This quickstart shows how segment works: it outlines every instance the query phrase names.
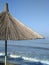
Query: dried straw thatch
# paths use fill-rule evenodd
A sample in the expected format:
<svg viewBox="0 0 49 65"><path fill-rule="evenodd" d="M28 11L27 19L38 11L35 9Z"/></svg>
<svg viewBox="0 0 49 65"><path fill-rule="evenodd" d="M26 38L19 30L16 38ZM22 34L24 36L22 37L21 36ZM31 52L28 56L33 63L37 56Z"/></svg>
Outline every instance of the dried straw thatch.
<svg viewBox="0 0 49 65"><path fill-rule="evenodd" d="M32 30L23 24L18 20L11 16L11 15L8 11L8 5L6 4L4 12L3 11L0 15L0 40L17 40L30 39L43 38L43 36L42 36L36 32Z"/></svg>

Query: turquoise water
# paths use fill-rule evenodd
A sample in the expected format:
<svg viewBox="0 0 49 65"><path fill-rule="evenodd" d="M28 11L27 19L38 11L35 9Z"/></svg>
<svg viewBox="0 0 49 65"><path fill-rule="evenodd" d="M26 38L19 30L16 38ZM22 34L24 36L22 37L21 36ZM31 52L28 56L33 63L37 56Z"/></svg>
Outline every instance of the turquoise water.
<svg viewBox="0 0 49 65"><path fill-rule="evenodd" d="M7 59L9 62L18 63L20 65L49 65L49 39L39 39L37 40L31 40L17 41L8 41L8 49L7 47L8 54ZM5 46L5 45L4 41L0 41L0 60L3 60L4 61L3 57L4 59L4 54L5 48L4 50Z"/></svg>

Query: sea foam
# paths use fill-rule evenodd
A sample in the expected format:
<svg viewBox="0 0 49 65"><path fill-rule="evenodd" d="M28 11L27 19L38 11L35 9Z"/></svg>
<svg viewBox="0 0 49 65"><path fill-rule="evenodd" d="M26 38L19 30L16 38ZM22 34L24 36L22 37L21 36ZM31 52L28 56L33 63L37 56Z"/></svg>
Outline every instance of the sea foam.
<svg viewBox="0 0 49 65"><path fill-rule="evenodd" d="M8 56L8 57L13 58L20 58L24 60L24 61L33 62L38 62L49 65L49 60L43 60L35 58L27 57L19 55L11 54L9 55ZM0 53L0 56L5 56L5 53Z"/></svg>

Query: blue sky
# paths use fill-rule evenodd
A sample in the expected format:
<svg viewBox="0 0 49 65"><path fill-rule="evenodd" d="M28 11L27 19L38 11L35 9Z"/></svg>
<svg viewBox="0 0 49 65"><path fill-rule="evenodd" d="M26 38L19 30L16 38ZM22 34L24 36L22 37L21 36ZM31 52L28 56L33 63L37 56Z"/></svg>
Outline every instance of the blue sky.
<svg viewBox="0 0 49 65"><path fill-rule="evenodd" d="M9 11L12 15L13 16L18 19L23 23L35 31L41 34L46 37L49 37L49 0L0 0L0 12L4 11L4 4L7 2L9 5Z"/></svg>

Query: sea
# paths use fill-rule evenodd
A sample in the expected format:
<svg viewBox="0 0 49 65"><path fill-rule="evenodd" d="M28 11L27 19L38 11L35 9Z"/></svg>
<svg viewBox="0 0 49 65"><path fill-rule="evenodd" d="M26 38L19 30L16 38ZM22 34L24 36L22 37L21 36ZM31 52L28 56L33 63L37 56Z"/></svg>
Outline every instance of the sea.
<svg viewBox="0 0 49 65"><path fill-rule="evenodd" d="M16 40L17 41L9 40L7 42L7 61L10 62L20 65L49 65L49 38L46 38L44 39L29 40L18 40L20 41ZM4 61L5 51L5 41L1 40L0 43L0 62L3 61Z"/></svg>

